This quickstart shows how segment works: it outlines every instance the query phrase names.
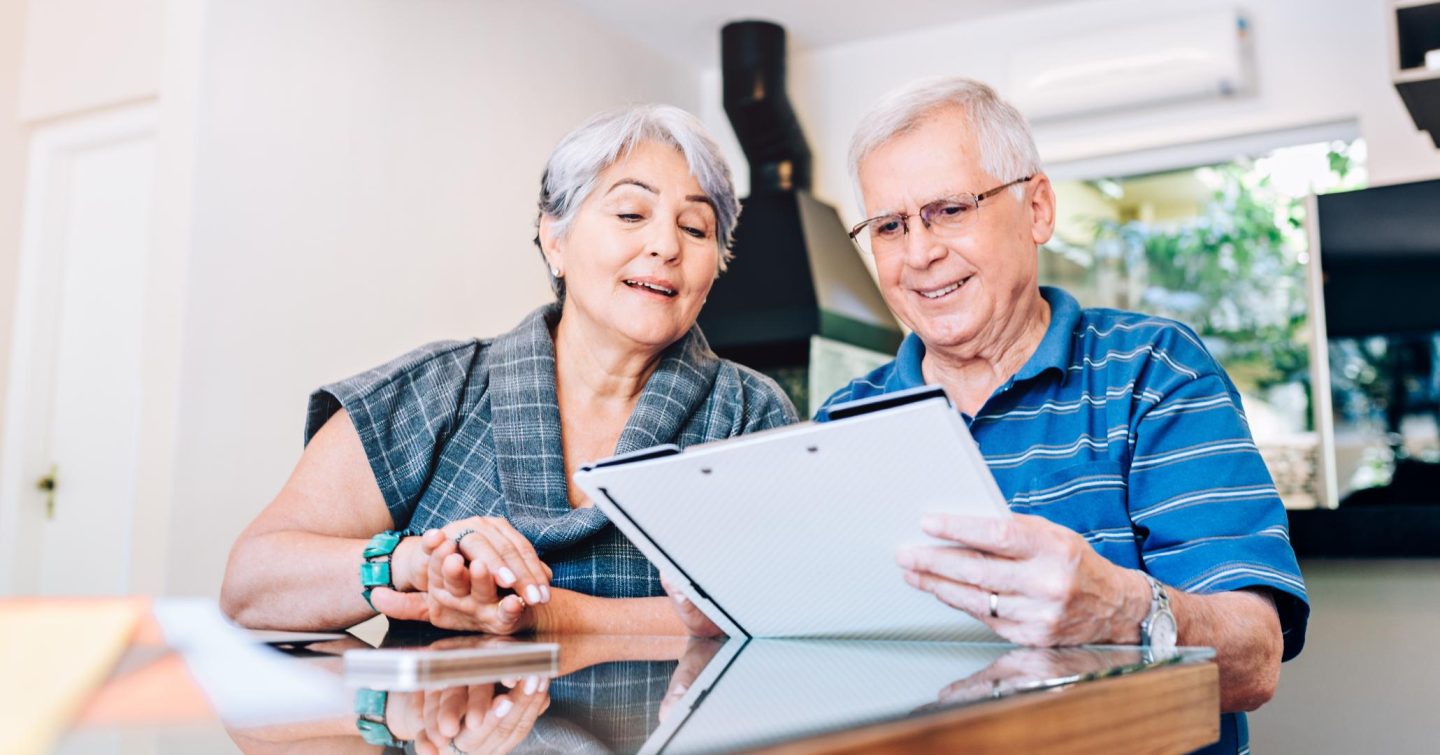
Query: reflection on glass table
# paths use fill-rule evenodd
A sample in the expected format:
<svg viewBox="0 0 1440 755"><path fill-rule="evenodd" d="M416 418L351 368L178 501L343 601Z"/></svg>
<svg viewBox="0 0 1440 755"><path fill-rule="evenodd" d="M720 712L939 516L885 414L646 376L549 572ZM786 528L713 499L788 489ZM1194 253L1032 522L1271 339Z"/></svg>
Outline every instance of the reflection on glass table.
<svg viewBox="0 0 1440 755"><path fill-rule="evenodd" d="M482 752L707 752L749 749L871 724L931 715L951 708L1144 669L1155 665L1210 660L1212 651L1186 648L1170 658L1151 659L1139 648L1096 647L1048 649L943 643L771 640L717 642L671 638L565 636L533 639L561 645L554 676L492 673L448 687L386 694L383 711L385 729L405 750L422 753ZM303 752L324 745L331 750L375 752L375 746L364 744L352 720L303 726L230 728L232 741L246 752ZM449 637L427 642L424 637L390 637L384 647L469 648L524 641L473 636ZM340 668L328 655L363 645L355 640L311 646L310 653L329 668ZM349 745L336 738L348 727Z"/></svg>

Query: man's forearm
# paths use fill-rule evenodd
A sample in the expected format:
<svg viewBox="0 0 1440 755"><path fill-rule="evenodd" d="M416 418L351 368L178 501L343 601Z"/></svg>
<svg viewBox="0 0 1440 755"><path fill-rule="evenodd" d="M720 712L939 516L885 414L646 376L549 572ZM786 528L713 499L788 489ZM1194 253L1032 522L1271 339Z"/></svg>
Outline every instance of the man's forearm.
<svg viewBox="0 0 1440 755"><path fill-rule="evenodd" d="M1172 588L1169 592L1172 609L1176 618L1179 645L1215 647L1220 675L1221 711L1226 712L1255 710L1271 698L1277 686L1283 649L1283 636L1273 598L1263 591L1245 590L1211 594L1191 594Z"/></svg>

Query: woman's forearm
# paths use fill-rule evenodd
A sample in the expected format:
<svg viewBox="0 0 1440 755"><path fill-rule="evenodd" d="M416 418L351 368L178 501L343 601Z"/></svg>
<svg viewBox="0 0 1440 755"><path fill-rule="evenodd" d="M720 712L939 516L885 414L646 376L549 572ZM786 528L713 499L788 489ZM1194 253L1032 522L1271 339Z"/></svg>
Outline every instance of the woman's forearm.
<svg viewBox="0 0 1440 755"><path fill-rule="evenodd" d="M552 588L551 602L535 607L535 632L569 634L644 635L687 636L689 632L676 613L669 597L637 598L605 598L586 595L568 590Z"/></svg>
<svg viewBox="0 0 1440 755"><path fill-rule="evenodd" d="M232 550L221 592L221 609L237 623L250 628L307 631L342 629L367 619L375 614L360 593L359 568L368 539L341 538L305 532L284 530L241 537ZM405 538L392 556L392 571L397 589L409 589L407 576L398 564L418 538Z"/></svg>

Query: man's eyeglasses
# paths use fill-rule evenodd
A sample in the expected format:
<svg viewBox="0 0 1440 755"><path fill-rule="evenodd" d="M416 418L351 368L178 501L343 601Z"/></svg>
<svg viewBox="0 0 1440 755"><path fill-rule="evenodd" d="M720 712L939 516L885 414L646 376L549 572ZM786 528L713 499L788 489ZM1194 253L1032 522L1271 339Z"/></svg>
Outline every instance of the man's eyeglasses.
<svg viewBox="0 0 1440 755"><path fill-rule="evenodd" d="M966 225L970 217L976 213L983 201L1013 186L1025 183L1034 178L1033 174L1001 185L979 194L964 194L938 199L922 206L917 214L895 213L874 217L863 221L852 228L849 234L850 238L871 254L899 246L909 231L907 222L910 217L918 217L927 230L941 236L953 236Z"/></svg>

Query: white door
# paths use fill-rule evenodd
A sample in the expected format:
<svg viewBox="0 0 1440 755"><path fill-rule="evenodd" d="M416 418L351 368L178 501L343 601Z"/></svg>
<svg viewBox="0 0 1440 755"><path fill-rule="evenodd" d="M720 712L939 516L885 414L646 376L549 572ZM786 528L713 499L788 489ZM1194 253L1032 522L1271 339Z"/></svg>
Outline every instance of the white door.
<svg viewBox="0 0 1440 755"><path fill-rule="evenodd" d="M10 392L7 406L3 487L0 491L0 545L12 545L11 573L4 588L13 593L51 595L115 595L128 593L133 539L141 401L140 341L146 264L150 249L156 158L154 110L149 106L79 118L36 130L32 144ZM44 492L36 483L53 476L53 492Z"/></svg>

